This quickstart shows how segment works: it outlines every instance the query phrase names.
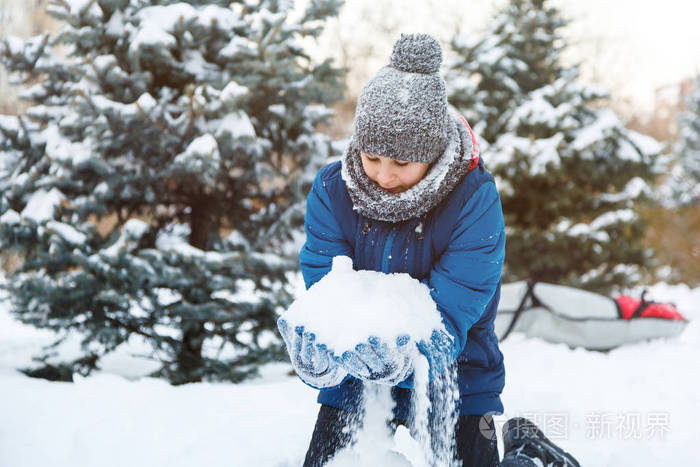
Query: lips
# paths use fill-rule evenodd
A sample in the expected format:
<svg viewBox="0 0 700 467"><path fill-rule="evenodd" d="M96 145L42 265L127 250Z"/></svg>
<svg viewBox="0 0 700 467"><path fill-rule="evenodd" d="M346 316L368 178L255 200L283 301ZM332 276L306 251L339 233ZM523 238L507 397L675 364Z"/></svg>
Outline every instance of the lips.
<svg viewBox="0 0 700 467"><path fill-rule="evenodd" d="M381 187L385 190L392 193L396 193L400 191L400 187L387 188L383 187Z"/></svg>

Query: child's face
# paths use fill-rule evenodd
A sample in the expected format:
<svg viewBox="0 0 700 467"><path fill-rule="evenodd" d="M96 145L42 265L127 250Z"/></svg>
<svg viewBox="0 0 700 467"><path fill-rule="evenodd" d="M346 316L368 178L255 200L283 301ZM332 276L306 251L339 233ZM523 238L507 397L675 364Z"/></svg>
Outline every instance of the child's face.
<svg viewBox="0 0 700 467"><path fill-rule="evenodd" d="M420 181L427 171L430 165L426 163L401 161L382 156L361 152L362 165L364 170L368 177L382 188L391 193L399 193L405 191Z"/></svg>

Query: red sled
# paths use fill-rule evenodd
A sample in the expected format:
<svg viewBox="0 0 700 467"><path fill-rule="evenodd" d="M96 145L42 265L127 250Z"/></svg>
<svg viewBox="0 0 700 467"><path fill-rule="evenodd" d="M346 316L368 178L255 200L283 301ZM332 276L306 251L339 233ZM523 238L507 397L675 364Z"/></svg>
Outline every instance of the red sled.
<svg viewBox="0 0 700 467"><path fill-rule="evenodd" d="M661 303L645 300L646 290L642 294L640 298L636 298L627 296L619 296L615 298L617 304L619 316L623 319L628 320L636 318L656 318L668 320L683 321L688 320L679 312L674 304L666 303Z"/></svg>
<svg viewBox="0 0 700 467"><path fill-rule="evenodd" d="M620 296L613 298L571 287L530 281L521 281L516 283L503 284L499 306L495 322L495 330L501 342L512 332L519 332L531 337L537 337L553 343L564 343L572 347L581 347L591 350L608 350L624 345L656 338L671 338L680 335L689 321L672 304L647 301L644 294L639 298Z"/></svg>

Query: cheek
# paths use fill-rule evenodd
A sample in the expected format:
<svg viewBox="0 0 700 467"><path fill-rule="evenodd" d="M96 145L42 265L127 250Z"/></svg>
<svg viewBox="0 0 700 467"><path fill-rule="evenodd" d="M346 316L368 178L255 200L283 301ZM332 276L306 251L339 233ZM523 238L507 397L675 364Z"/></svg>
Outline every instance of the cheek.
<svg viewBox="0 0 700 467"><path fill-rule="evenodd" d="M408 170L403 174L402 179L403 184L410 186L415 185L421 179L423 174L419 167L418 169L412 169Z"/></svg>
<svg viewBox="0 0 700 467"><path fill-rule="evenodd" d="M374 171L371 164L367 163L363 160L362 161L362 166L365 173L371 180L374 180L375 176Z"/></svg>

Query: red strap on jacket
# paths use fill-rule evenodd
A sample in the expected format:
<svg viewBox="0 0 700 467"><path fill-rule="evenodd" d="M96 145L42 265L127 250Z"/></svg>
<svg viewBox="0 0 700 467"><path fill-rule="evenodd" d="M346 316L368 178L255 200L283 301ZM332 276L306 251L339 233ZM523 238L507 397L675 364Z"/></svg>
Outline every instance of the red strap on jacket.
<svg viewBox="0 0 700 467"><path fill-rule="evenodd" d="M480 157L478 143L475 135L466 119L461 115L458 114L459 118L460 118L467 128L470 134L472 142L473 147L472 154L471 163L468 170L473 170L477 165Z"/></svg>

